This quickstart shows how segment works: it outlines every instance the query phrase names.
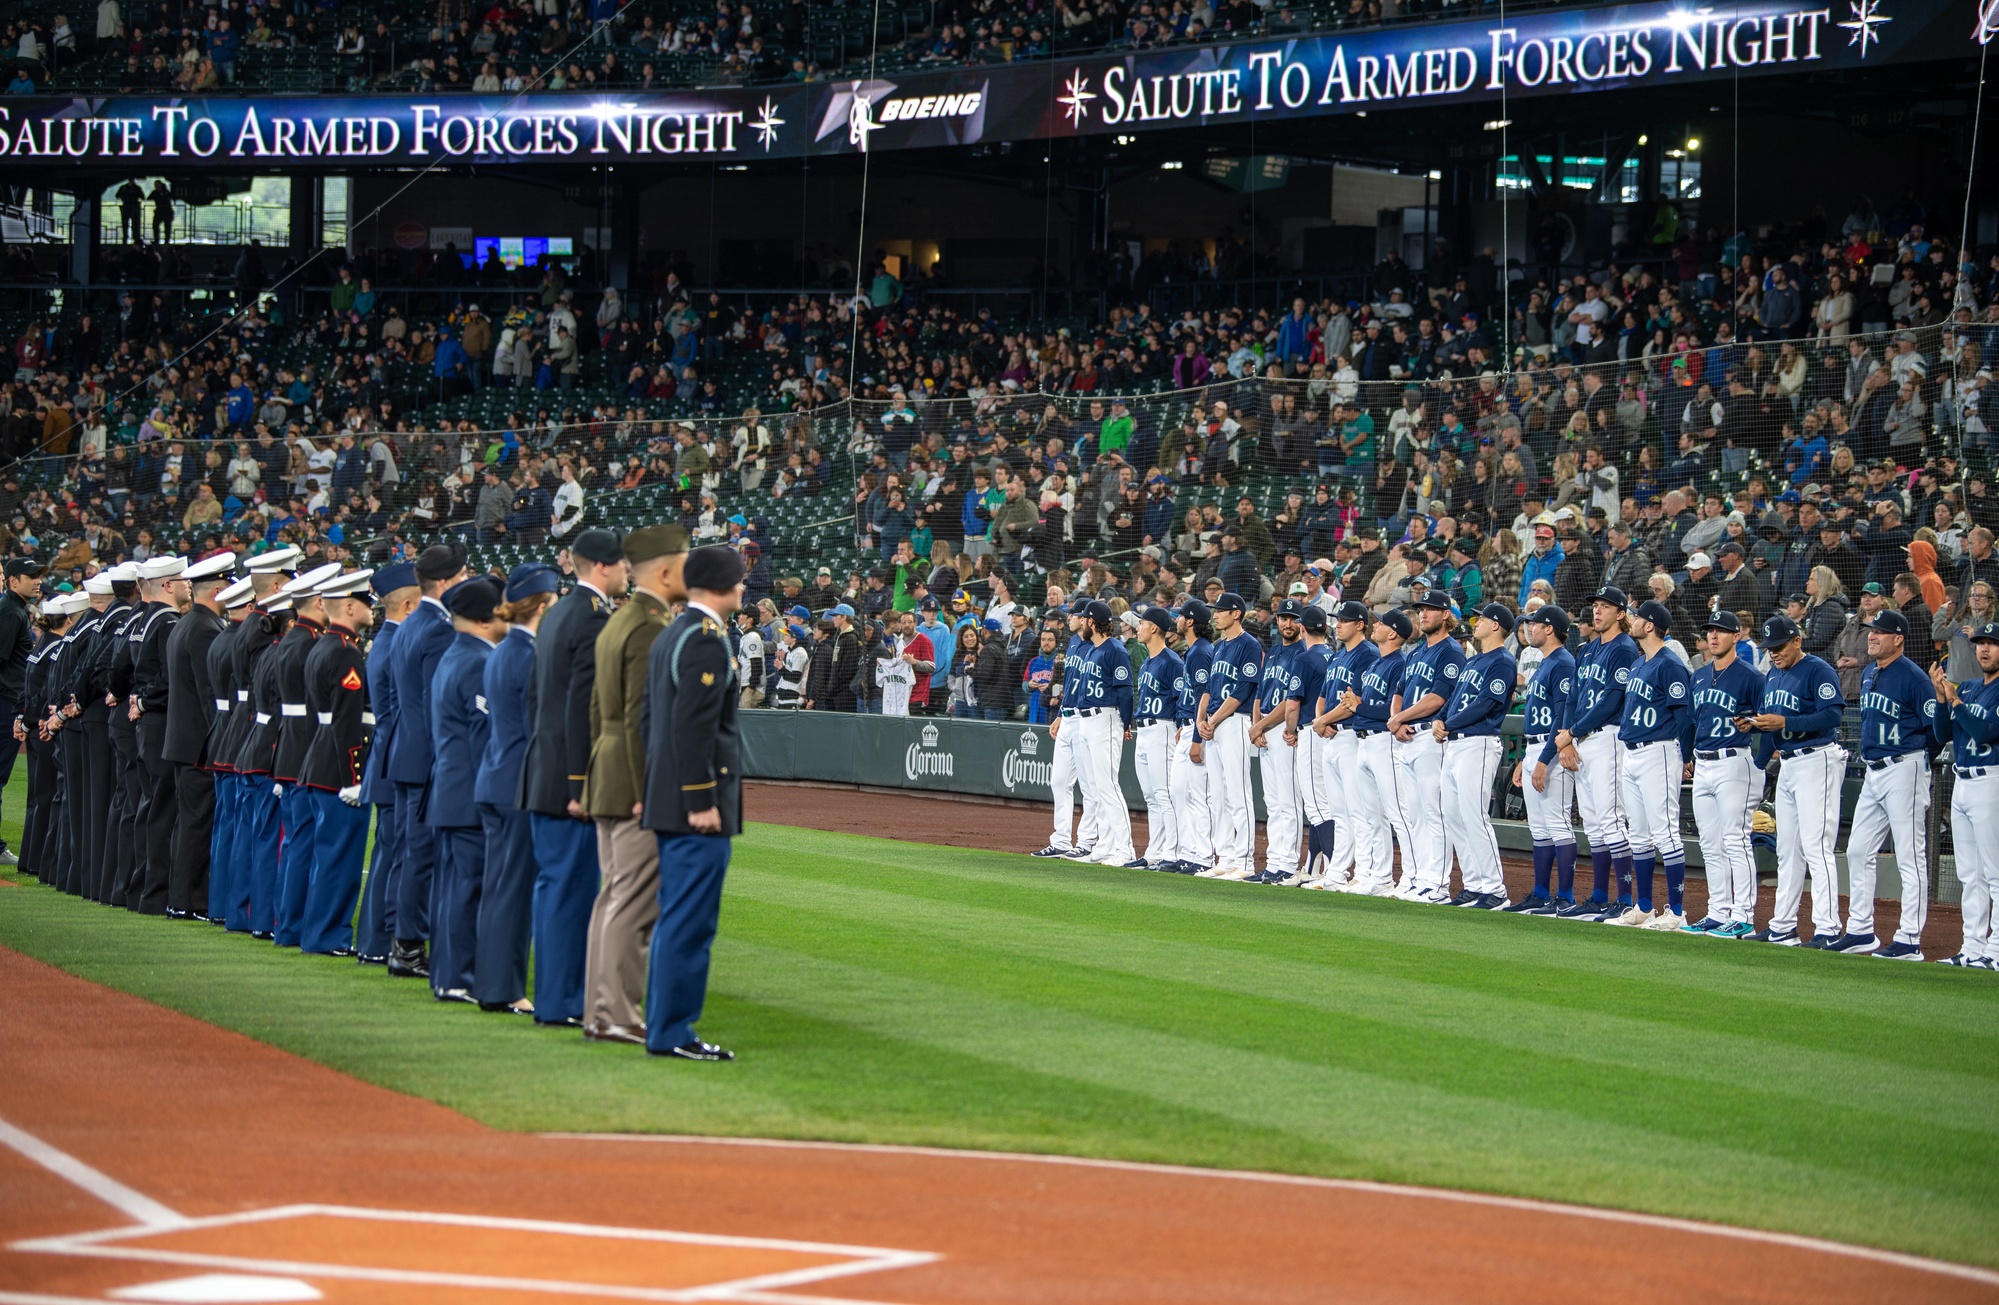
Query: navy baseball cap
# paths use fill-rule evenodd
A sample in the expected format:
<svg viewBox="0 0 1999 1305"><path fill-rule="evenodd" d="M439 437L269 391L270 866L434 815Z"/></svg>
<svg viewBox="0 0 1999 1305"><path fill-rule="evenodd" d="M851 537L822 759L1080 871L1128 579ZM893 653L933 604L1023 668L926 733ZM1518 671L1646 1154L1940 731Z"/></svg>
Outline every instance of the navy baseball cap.
<svg viewBox="0 0 1999 1305"><path fill-rule="evenodd" d="M1406 640L1413 634L1413 625L1407 614L1399 609L1388 609L1375 618L1386 626L1400 638Z"/></svg>
<svg viewBox="0 0 1999 1305"><path fill-rule="evenodd" d="M1785 615L1775 615L1764 621L1759 642L1766 648L1779 647L1801 637L1801 632L1795 621Z"/></svg>
<svg viewBox="0 0 1999 1305"><path fill-rule="evenodd" d="M1366 622L1369 618L1369 611L1365 604L1357 600L1345 600L1339 604L1334 614L1334 620L1344 622Z"/></svg>
<svg viewBox="0 0 1999 1305"><path fill-rule="evenodd" d="M1702 630L1716 630L1737 635L1741 634L1741 623L1734 613L1725 609L1717 609L1708 616L1701 626Z"/></svg>
<svg viewBox="0 0 1999 1305"><path fill-rule="evenodd" d="M1985 642L1999 642L1999 622L1988 622L1977 629L1970 637L1970 641L1974 643Z"/></svg>
<svg viewBox="0 0 1999 1305"><path fill-rule="evenodd" d="M1080 614L1098 624L1107 625L1114 621L1116 615L1108 604L1100 600L1089 600L1081 606ZM998 623L993 621L994 628L998 628Z"/></svg>
<svg viewBox="0 0 1999 1305"><path fill-rule="evenodd" d="M1242 597L1232 592L1224 592L1214 603L1214 611L1232 611L1238 613L1243 613L1247 611L1247 605Z"/></svg>
<svg viewBox="0 0 1999 1305"><path fill-rule="evenodd" d="M1295 619L1302 615L1305 606L1296 599L1287 598L1279 603L1273 615Z"/></svg>
<svg viewBox="0 0 1999 1305"><path fill-rule="evenodd" d="M1558 639L1566 639L1570 629L1571 623L1567 613L1557 605L1550 603L1522 614L1517 618L1518 624L1535 623L1549 625Z"/></svg>
<svg viewBox="0 0 1999 1305"><path fill-rule="evenodd" d="M1651 623L1659 634L1664 635L1671 630L1672 616L1669 608L1656 600L1645 600L1632 609L1632 614Z"/></svg>
<svg viewBox="0 0 1999 1305"><path fill-rule="evenodd" d="M1512 609L1501 602L1488 603L1477 611L1479 616L1493 621L1501 627L1503 631L1509 634L1514 630L1517 619Z"/></svg>
<svg viewBox="0 0 1999 1305"><path fill-rule="evenodd" d="M1174 622L1172 614L1166 609L1158 606L1147 606L1138 612L1138 619L1154 624L1162 634L1172 632Z"/></svg>
<svg viewBox="0 0 1999 1305"><path fill-rule="evenodd" d="M1422 597L1415 599L1411 606L1449 612L1453 609L1449 597L1439 588L1432 587Z"/></svg>
<svg viewBox="0 0 1999 1305"><path fill-rule="evenodd" d="M1316 634L1325 632L1328 627L1327 615L1322 608L1315 606L1306 606L1298 618L1305 631Z"/></svg>
<svg viewBox="0 0 1999 1305"><path fill-rule="evenodd" d="M1616 586L1606 585L1599 589L1592 597L1592 603L1605 603L1621 609L1629 607L1629 601L1625 592Z"/></svg>
<svg viewBox="0 0 1999 1305"><path fill-rule="evenodd" d="M1880 633L1907 637L1909 633L1909 624L1907 619L1901 612L1891 609L1884 609L1864 624L1866 628Z"/></svg>
<svg viewBox="0 0 1999 1305"><path fill-rule="evenodd" d="M1205 603L1191 597L1186 599L1178 610L1178 615L1197 623L1206 623L1212 615Z"/></svg>

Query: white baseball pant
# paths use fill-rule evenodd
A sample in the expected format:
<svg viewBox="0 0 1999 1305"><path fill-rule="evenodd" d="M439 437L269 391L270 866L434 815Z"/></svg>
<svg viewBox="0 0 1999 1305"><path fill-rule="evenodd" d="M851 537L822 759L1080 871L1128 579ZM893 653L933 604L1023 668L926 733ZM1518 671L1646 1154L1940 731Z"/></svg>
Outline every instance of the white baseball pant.
<svg viewBox="0 0 1999 1305"><path fill-rule="evenodd" d="M1266 734L1264 746L1254 751L1262 782L1266 819L1265 869L1289 876L1296 873L1300 857L1301 829L1301 805L1298 789L1298 748L1286 743L1281 727Z"/></svg>
<svg viewBox="0 0 1999 1305"><path fill-rule="evenodd" d="M1993 936L1993 905L1999 894L1999 767L1983 768L1984 774L1955 779L1951 807L1955 869L1961 885L1961 909L1963 928L1962 954L1968 958L1999 958L1999 939Z"/></svg>
<svg viewBox="0 0 1999 1305"><path fill-rule="evenodd" d="M1326 791L1327 783L1325 753L1331 742L1318 736L1309 723L1310 714L1309 705L1302 712L1295 767L1301 822L1307 832L1331 818ZM1308 877L1316 877L1323 873L1325 857L1321 852L1308 853L1302 871Z"/></svg>
<svg viewBox="0 0 1999 1305"><path fill-rule="evenodd" d="M1119 866L1135 859L1129 815L1120 780L1123 745L1123 725L1115 710L1102 710L1094 716L1075 718L1085 727L1079 740L1079 777L1083 787L1086 811L1094 810L1096 818L1095 862Z"/></svg>
<svg viewBox="0 0 1999 1305"><path fill-rule="evenodd" d="M1538 844L1567 845L1576 842L1573 815L1575 796L1575 775L1553 760L1548 763L1545 791L1535 789L1533 782L1533 774L1545 736L1527 740L1522 771L1522 787L1526 819L1533 841Z"/></svg>
<svg viewBox="0 0 1999 1305"><path fill-rule="evenodd" d="M1091 848L1094 844L1097 832L1093 809L1087 791L1081 793L1083 808L1080 826L1076 823L1074 808L1079 789L1077 749L1079 732L1076 727L1082 718L1062 717L1054 739L1050 782L1053 795L1053 829L1050 846L1063 851Z"/></svg>
<svg viewBox="0 0 1999 1305"><path fill-rule="evenodd" d="M1254 865L1255 817L1250 778L1250 751L1247 721L1240 710L1220 721L1205 749L1211 768L1208 796L1218 867L1248 869Z"/></svg>
<svg viewBox="0 0 1999 1305"><path fill-rule="evenodd" d="M1194 725L1190 722L1178 728L1174 741L1169 780L1175 814L1175 827L1180 859L1205 869L1214 865L1214 847L1208 793L1212 773L1206 759L1207 748L1203 747L1204 759L1198 763L1191 759L1191 745L1201 741Z"/></svg>
<svg viewBox="0 0 1999 1305"><path fill-rule="evenodd" d="M1781 762L1774 803L1779 870L1775 904L1768 928L1773 935L1796 931L1802 898L1809 878L1815 932L1837 935L1841 928L1834 847L1839 820L1840 789L1848 753L1837 745L1827 745Z"/></svg>
<svg viewBox="0 0 1999 1305"><path fill-rule="evenodd" d="M1626 753L1615 727L1605 727L1592 732L1577 744L1578 769L1575 773L1577 803L1583 828L1593 852L1601 850L1615 856L1629 855L1628 830L1623 806L1622 779Z"/></svg>
<svg viewBox="0 0 1999 1305"><path fill-rule="evenodd" d="M1494 784L1504 749L1498 736L1476 736L1446 741L1442 746L1442 818L1445 824L1448 850L1456 856L1465 892L1505 895L1499 850L1490 813ZM1446 862L1443 888L1449 888L1449 866Z"/></svg>
<svg viewBox="0 0 1999 1305"><path fill-rule="evenodd" d="M1351 823L1354 827L1357 888L1376 889L1395 884L1395 846L1398 841L1403 848L1404 860L1400 886L1407 888L1415 885L1413 862L1408 854L1410 845L1409 823L1402 797L1402 776L1394 754L1399 746L1387 730L1376 730L1364 738L1357 738L1356 767Z"/></svg>
<svg viewBox="0 0 1999 1305"><path fill-rule="evenodd" d="M1405 873L1403 883L1420 891L1432 892L1444 889L1449 880L1450 851L1443 810L1443 746L1433 735L1429 721L1415 725L1415 736L1407 743L1396 743L1394 750L1400 773L1400 791L1411 844L1404 849Z"/></svg>
<svg viewBox="0 0 1999 1305"><path fill-rule="evenodd" d="M1179 860L1179 847L1176 832L1176 816L1171 785L1176 726L1170 721L1156 721L1138 726L1134 732L1136 773L1148 815L1148 839L1144 859L1150 863L1170 862Z"/></svg>
<svg viewBox="0 0 1999 1305"><path fill-rule="evenodd" d="M1625 749L1621 774L1622 806L1627 822L1627 841L1634 854L1649 853L1661 861L1679 859L1684 855L1680 824L1680 800L1683 762L1677 740L1660 740Z"/></svg>
<svg viewBox="0 0 1999 1305"><path fill-rule="evenodd" d="M1753 810L1761 797L1761 771L1755 766L1750 748L1718 749L1716 759L1696 758L1692 790L1693 808L1704 862L1708 894L1706 916L1724 923L1753 922L1757 890L1755 859L1751 836Z"/></svg>
<svg viewBox="0 0 1999 1305"><path fill-rule="evenodd" d="M1927 824L1932 782L1929 761L1922 753L1909 753L1887 761L1879 770L1869 765L1855 810L1846 849L1849 884L1848 934L1872 934L1874 927L1878 853L1891 836L1901 883L1901 914L1894 941L1919 945L1925 921L1929 891Z"/></svg>
<svg viewBox="0 0 1999 1305"><path fill-rule="evenodd" d="M1387 857L1383 857L1378 867L1363 863L1361 854L1375 851L1372 842L1363 838L1355 823L1361 806L1357 788L1361 781L1359 757L1361 742L1352 725L1342 725L1331 739L1318 739L1319 769L1327 819L1333 822L1331 845L1321 870L1322 877L1333 884L1352 882L1388 883L1393 873Z"/></svg>

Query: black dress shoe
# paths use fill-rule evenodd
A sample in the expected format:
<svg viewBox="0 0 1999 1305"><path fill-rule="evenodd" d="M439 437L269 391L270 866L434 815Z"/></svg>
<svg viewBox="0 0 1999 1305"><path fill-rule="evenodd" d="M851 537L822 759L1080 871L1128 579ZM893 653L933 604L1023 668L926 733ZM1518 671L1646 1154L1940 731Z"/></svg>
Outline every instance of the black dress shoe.
<svg viewBox="0 0 1999 1305"><path fill-rule="evenodd" d="M190 912L168 907L165 912L166 918L177 920L186 919L192 917Z"/></svg>
<svg viewBox="0 0 1999 1305"><path fill-rule="evenodd" d="M646 1041L646 1029L641 1025L626 1026L616 1025L601 1025L594 1027L586 1026L583 1031L583 1035L587 1040L644 1046Z"/></svg>
<svg viewBox="0 0 1999 1305"><path fill-rule="evenodd" d="M264 931L252 930L249 935L254 939L265 941L270 941L274 939L274 933L271 931Z"/></svg>
<svg viewBox="0 0 1999 1305"><path fill-rule="evenodd" d="M534 1007L530 1004L517 1005L509 1002L488 1002L480 1001L479 1005L481 1010L488 1013L506 1013L530 1016L534 1014Z"/></svg>
<svg viewBox="0 0 1999 1305"><path fill-rule="evenodd" d="M441 1002L451 1002L467 1004L478 1004L467 989L460 988L434 990L434 998Z"/></svg>
<svg viewBox="0 0 1999 1305"><path fill-rule="evenodd" d="M735 1053L697 1039L664 1051L656 1051L648 1047L646 1052L650 1055L709 1062L734 1061Z"/></svg>
<svg viewBox="0 0 1999 1305"><path fill-rule="evenodd" d="M429 978L429 971L424 946L421 942L408 944L400 941L394 943L387 961L387 969L391 977L408 978Z"/></svg>
<svg viewBox="0 0 1999 1305"><path fill-rule="evenodd" d="M579 1017L572 1017L560 1019L546 1020L537 1016L534 1022L539 1026L549 1028L583 1028L583 1020Z"/></svg>
<svg viewBox="0 0 1999 1305"><path fill-rule="evenodd" d="M334 957L338 957L342 958L351 957L355 955L354 949L350 947L340 947L331 950L324 954Z"/></svg>
<svg viewBox="0 0 1999 1305"><path fill-rule="evenodd" d="M387 965L389 958L385 955L376 955L358 954L354 957L360 965Z"/></svg>

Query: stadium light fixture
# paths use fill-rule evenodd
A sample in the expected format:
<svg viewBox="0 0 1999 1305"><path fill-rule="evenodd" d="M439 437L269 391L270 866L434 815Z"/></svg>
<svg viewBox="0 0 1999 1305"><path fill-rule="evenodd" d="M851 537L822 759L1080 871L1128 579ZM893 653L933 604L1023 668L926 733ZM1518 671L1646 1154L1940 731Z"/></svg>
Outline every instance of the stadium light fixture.
<svg viewBox="0 0 1999 1305"><path fill-rule="evenodd" d="M1641 134L1637 139L1637 145L1641 147L1646 146L1649 142L1649 135L1645 134Z"/></svg>
<svg viewBox="0 0 1999 1305"><path fill-rule="evenodd" d="M1483 125L1483 131L1496 131L1501 130L1512 125L1512 119L1501 119L1487 120Z"/></svg>
<svg viewBox="0 0 1999 1305"><path fill-rule="evenodd" d="M1428 180L1433 181L1441 181L1442 177L1441 171L1433 169L1427 173Z"/></svg>
<svg viewBox="0 0 1999 1305"><path fill-rule="evenodd" d="M1697 137L1690 137L1686 143L1686 150L1689 152L1697 152L1701 147L1701 140Z"/></svg>
<svg viewBox="0 0 1999 1305"><path fill-rule="evenodd" d="M1180 161L1165 161L1160 165L1162 170L1169 171L1184 169L1184 163Z"/></svg>

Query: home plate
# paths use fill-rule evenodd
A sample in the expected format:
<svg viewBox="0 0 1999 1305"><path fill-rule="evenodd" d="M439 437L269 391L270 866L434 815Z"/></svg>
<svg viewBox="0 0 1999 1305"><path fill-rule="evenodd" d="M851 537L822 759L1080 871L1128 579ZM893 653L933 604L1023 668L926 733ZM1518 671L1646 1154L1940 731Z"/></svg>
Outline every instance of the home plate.
<svg viewBox="0 0 1999 1305"><path fill-rule="evenodd" d="M144 1302L162 1302L171 1305L246 1305L259 1302L296 1302L321 1300L322 1293L307 1283L296 1278L229 1274L206 1274L111 1290L106 1294L115 1299Z"/></svg>
<svg viewBox="0 0 1999 1305"><path fill-rule="evenodd" d="M223 1270L223 1274L124 1290L121 1299L153 1301L285 1301L321 1298L305 1280L345 1279L384 1284L529 1292L541 1296L669 1301L764 1298L800 1285L930 1263L940 1257L926 1252L767 1238L472 1215L320 1205L298 1205L159 1224L17 1241L15 1250ZM219 1293L252 1281L306 1289L311 1295L192 1294L204 1283ZM280 1279L235 1275L288 1275ZM171 1289L191 1294L151 1294Z"/></svg>

